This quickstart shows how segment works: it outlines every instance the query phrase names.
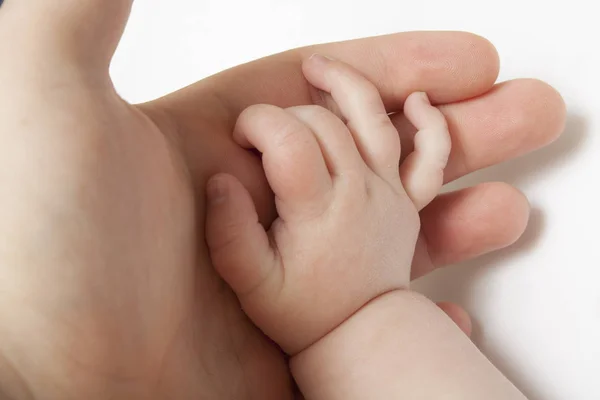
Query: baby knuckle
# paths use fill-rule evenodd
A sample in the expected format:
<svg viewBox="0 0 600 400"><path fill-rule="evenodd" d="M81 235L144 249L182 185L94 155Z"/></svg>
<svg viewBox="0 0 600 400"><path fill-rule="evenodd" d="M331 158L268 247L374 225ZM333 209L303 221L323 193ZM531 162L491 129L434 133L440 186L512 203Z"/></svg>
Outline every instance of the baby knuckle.
<svg viewBox="0 0 600 400"><path fill-rule="evenodd" d="M290 119L282 121L272 127L274 134L274 143L276 147L280 147L295 146L305 142L306 140L306 127L300 122L290 118Z"/></svg>

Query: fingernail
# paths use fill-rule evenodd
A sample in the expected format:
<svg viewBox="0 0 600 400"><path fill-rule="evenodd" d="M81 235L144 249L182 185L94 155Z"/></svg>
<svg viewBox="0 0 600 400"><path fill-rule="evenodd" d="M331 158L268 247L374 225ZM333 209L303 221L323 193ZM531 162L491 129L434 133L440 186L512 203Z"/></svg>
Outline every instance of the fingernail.
<svg viewBox="0 0 600 400"><path fill-rule="evenodd" d="M213 178L208 181L207 187L207 196L209 204L216 205L222 203L226 200L227 194L227 185L223 183L222 179L218 178Z"/></svg>
<svg viewBox="0 0 600 400"><path fill-rule="evenodd" d="M429 104L431 104L430 100L426 92L421 92L420 94L423 100L427 102Z"/></svg>
<svg viewBox="0 0 600 400"><path fill-rule="evenodd" d="M329 63L329 62L334 60L334 59L328 56L323 55L315 53L310 58L310 60L318 64L324 65Z"/></svg>

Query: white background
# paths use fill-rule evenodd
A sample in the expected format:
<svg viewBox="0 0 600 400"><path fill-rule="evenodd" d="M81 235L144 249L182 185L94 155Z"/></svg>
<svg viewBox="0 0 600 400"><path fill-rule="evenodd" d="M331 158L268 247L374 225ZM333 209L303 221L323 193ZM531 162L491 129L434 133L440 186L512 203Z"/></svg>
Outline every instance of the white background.
<svg viewBox="0 0 600 400"><path fill-rule="evenodd" d="M409 30L466 30L485 36L497 46L502 62L501 80L523 77L542 78L554 86L563 94L570 111L566 133L556 144L531 156L484 171L463 184L489 179L506 181L517 186L528 195L534 208L529 230L514 248L443 271L420 284L423 290L437 299L455 300L472 312L476 322L476 341L490 358L533 400L600 400L600 219L600 140L597 136L600 125L600 24L595 2L590 0L560 1L552 5L543 0L505 0L496 2L476 0L369 0L364 2L343 0L254 0L250 1L182 0L137 0L131 22L111 70L118 90L130 101L144 101L162 95L226 68L270 54L303 45Z"/></svg>

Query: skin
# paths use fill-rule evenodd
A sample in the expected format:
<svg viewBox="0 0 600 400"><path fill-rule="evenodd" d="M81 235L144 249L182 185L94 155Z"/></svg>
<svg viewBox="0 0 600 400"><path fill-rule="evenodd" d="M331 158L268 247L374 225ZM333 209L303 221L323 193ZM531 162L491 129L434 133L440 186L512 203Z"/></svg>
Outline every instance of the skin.
<svg viewBox="0 0 600 400"><path fill-rule="evenodd" d="M312 400L356 400L370 398L444 399L453 400L526 400L525 396L492 365L473 344L431 301L413 292L405 290L394 290L374 299L324 338L291 360L291 370L306 398Z"/></svg>
<svg viewBox="0 0 600 400"><path fill-rule="evenodd" d="M418 212L439 193L451 146L447 125L440 111L430 105L425 93L414 93L408 97L405 108L409 120L419 127L415 149L400 166L401 150L399 136L386 111L376 87L349 65L314 54L302 64L308 83L332 96L341 118L321 106L298 106L284 109L269 105L254 105L242 112L233 131L233 139L244 148L255 148L260 152L266 176L275 195L278 217L267 231L261 224L250 194L235 177L222 173L210 179L207 186L208 203L207 208L206 237L214 267L236 293L244 310L254 323L289 355L294 356L321 340L369 302L390 291L407 289L410 284L410 270L420 226Z"/></svg>
<svg viewBox="0 0 600 400"><path fill-rule="evenodd" d="M499 60L490 42L467 33L407 33L293 50L226 71L157 101L131 106L117 96L107 70L131 6L131 0L34 0L26 2L7 0L0 11L0 35L12 39L0 42L0 133L3 145L0 151L0 381L3 396L16 399L198 398L282 400L292 398L292 384L284 356L243 314L236 299L212 268L203 236L206 181L219 171L236 176L250 191L261 220L268 225L275 217L274 200L256 154L237 147L230 134L240 112L251 104L264 103L285 107L315 103L326 106L330 101L305 85L300 62L317 51L353 65L379 88L387 111L398 112L410 92L425 91L445 115L454 144L444 176L447 182L477 169L519 156L552 142L564 128L565 104L553 88L536 80L518 80L494 86ZM528 219L528 203L521 193L502 183L492 183L438 197L421 212L422 233L412 271L414 278L446 264L471 258L509 245L521 235ZM408 149L413 132L400 114L392 119ZM460 323L465 326L463 313L445 305Z"/></svg>
<svg viewBox="0 0 600 400"><path fill-rule="evenodd" d="M410 269L420 225L417 212L439 193L451 146L447 124L442 114L430 104L425 93L412 93L405 103L404 114L418 129L413 152L400 164L401 152L399 137L374 86L347 64L315 54L302 64L309 83L331 95L342 118L319 106L300 106L284 109L266 105L251 106L240 115L233 133L234 138L242 147L260 150L267 179L275 195L278 217L267 232L260 223L251 196L235 177L220 173L208 181L206 237L215 268L236 293L244 310L256 325L288 354L293 375L306 399L423 398L516 400L525 398L430 301L410 292Z"/></svg>

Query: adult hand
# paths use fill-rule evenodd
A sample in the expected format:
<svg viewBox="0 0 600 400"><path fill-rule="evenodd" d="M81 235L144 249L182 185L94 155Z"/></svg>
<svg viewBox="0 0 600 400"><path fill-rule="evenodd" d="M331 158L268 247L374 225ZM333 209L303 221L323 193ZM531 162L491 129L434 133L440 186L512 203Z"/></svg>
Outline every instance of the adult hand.
<svg viewBox="0 0 600 400"><path fill-rule="evenodd" d="M546 84L532 80L517 80L494 86L499 62L494 48L484 39L465 33L408 33L297 49L224 72L157 101L136 106L125 103L114 90L107 70L123 28L133 0L36 0L27 2L7 0L0 11L0 36L11 40L1 41L0 152L0 386L7 397L44 399L147 398L289 399L293 392L284 357L245 317L233 295L213 271L204 242L204 189L207 178L220 171L234 174L250 189L265 225L275 217L273 200L257 156L234 145L230 135L237 116L248 104L269 103L283 107L313 103L332 107L330 100L309 88L301 73L301 61L317 51L354 65L378 86L389 112L399 111L408 93L425 90L448 118L454 149L445 175L449 181L476 170L527 153L552 141L563 130L565 111L561 97ZM423 234L413 271L415 278L448 263L461 261L508 245L521 235L528 217L528 203L518 191L502 183L490 183L439 197L422 212ZM400 113L394 119L408 149L412 132ZM461 310L445 305L450 314L460 321Z"/></svg>

